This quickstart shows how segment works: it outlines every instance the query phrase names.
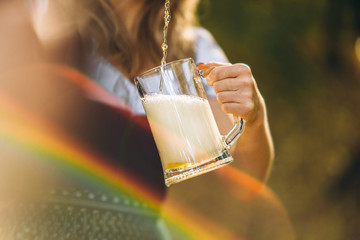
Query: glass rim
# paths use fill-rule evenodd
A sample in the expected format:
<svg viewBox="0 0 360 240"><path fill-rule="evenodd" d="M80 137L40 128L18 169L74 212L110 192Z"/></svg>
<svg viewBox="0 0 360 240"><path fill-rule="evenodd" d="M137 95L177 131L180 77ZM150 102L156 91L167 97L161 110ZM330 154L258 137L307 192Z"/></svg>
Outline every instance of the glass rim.
<svg viewBox="0 0 360 240"><path fill-rule="evenodd" d="M193 57L192 59L191 57L189 58L181 59L170 62L165 64L166 65L161 65L150 69L142 73L135 77L135 79L140 78L152 72L159 71L159 69L163 67L164 68L168 67L170 65L177 64L175 63L180 63L180 62L182 63L190 61L190 62L194 63Z"/></svg>

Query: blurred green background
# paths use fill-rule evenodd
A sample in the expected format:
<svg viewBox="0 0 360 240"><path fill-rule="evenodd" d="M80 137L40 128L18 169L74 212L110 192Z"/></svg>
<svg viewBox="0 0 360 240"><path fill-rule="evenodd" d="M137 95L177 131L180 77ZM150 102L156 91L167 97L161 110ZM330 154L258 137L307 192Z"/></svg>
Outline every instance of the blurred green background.
<svg viewBox="0 0 360 240"><path fill-rule="evenodd" d="M202 1L199 11L200 23L212 33L231 61L245 63L251 67L261 92L267 104L269 119L275 146L276 156L272 172L268 184L284 205L295 232L296 238L302 240L312 240L325 239L329 240L360 239L360 158L357 152L360 146L360 1L356 0L302 0L220 0ZM214 210L201 204L195 207L205 215L221 221L234 231L244 236L241 218L242 210L235 214L228 213L227 218ZM173 190L173 195L181 197L186 204L197 204L200 197L194 196L186 198L183 194L192 182ZM219 207L216 211L233 212ZM272 239L274 238L259 237L254 239Z"/></svg>

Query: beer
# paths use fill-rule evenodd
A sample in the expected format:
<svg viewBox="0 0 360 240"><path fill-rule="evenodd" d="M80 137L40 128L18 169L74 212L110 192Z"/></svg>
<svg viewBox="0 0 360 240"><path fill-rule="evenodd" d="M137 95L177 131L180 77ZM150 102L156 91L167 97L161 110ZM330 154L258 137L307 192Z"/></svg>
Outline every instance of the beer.
<svg viewBox="0 0 360 240"><path fill-rule="evenodd" d="M182 95L165 95L156 94L148 95L142 99L143 103L156 144L162 161L163 167L165 172L172 169L184 169L207 161L218 157L224 147L223 142L215 121L212 115L211 109L208 100L196 96Z"/></svg>
<svg viewBox="0 0 360 240"><path fill-rule="evenodd" d="M163 52L163 56L161 61L161 65L162 67L166 65L166 59L168 50L167 37L168 28L170 21L171 17L170 10L170 0L165 0L164 13L164 19L163 38L163 42L161 46ZM164 79L163 80L163 76L160 81L159 89L161 93L162 91L162 87Z"/></svg>

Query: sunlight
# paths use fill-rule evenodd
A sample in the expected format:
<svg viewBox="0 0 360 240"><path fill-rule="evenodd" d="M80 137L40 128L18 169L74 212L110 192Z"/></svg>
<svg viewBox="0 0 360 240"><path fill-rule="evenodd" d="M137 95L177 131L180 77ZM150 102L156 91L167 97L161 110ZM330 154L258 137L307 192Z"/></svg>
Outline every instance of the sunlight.
<svg viewBox="0 0 360 240"><path fill-rule="evenodd" d="M358 37L355 43L355 53L358 61L360 62L360 37Z"/></svg>

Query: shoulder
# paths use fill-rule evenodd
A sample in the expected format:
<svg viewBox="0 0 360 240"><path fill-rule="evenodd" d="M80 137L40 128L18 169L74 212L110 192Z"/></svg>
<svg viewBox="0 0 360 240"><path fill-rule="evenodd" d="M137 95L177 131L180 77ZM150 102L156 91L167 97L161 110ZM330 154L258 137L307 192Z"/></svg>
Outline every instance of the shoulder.
<svg viewBox="0 0 360 240"><path fill-rule="evenodd" d="M196 37L197 41L214 42L215 42L215 40L212 34L206 29L202 27L194 27L193 30Z"/></svg>
<svg viewBox="0 0 360 240"><path fill-rule="evenodd" d="M194 27L195 43L195 61L198 62L211 62L209 61L216 62L228 62L228 60L224 52L218 44L212 34L206 29L202 27Z"/></svg>

